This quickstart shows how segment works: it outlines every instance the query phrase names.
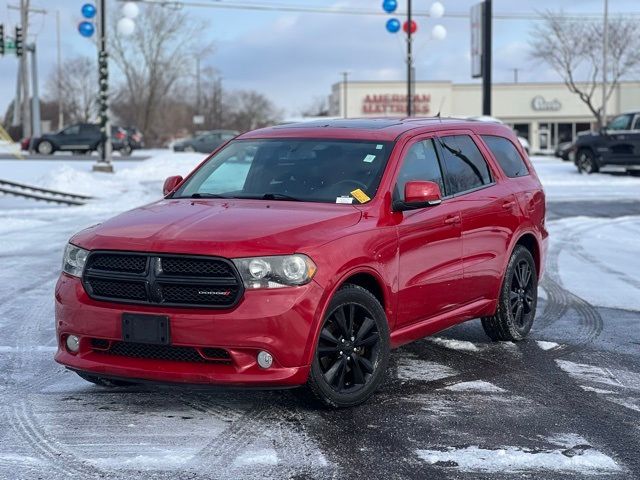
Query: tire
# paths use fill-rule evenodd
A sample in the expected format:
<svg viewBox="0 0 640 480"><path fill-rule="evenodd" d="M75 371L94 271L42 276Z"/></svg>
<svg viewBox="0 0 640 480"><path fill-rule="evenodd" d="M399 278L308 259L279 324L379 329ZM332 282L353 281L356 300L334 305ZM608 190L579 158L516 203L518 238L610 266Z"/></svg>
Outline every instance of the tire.
<svg viewBox="0 0 640 480"><path fill-rule="evenodd" d="M44 155L49 155L53 153L54 149L53 144L49 141L47 140L43 140L39 142L37 149L38 153Z"/></svg>
<svg viewBox="0 0 640 480"><path fill-rule="evenodd" d="M374 295L360 286L347 284L336 292L329 305L314 354L306 390L314 398L327 406L335 408L351 407L362 403L369 399L384 379L389 360L390 350L390 342L388 324L384 310Z"/></svg>
<svg viewBox="0 0 640 480"><path fill-rule="evenodd" d="M525 339L532 327L536 312L538 279L534 260L529 250L518 244L512 254L507 266L498 301L497 311L493 316L482 318L482 325L485 332L492 341L520 341Z"/></svg>
<svg viewBox="0 0 640 480"><path fill-rule="evenodd" d="M599 166L592 151L588 149L582 149L577 152L576 157L576 165L580 173L584 173L588 174L597 173L599 170Z"/></svg>
<svg viewBox="0 0 640 480"><path fill-rule="evenodd" d="M131 155L133 149L132 148L129 144L125 144L119 151L121 156L127 156L127 157Z"/></svg>
<svg viewBox="0 0 640 480"><path fill-rule="evenodd" d="M109 379L83 372L76 371L77 375L83 379L89 382L99 386L111 388L132 386L136 383L122 380Z"/></svg>

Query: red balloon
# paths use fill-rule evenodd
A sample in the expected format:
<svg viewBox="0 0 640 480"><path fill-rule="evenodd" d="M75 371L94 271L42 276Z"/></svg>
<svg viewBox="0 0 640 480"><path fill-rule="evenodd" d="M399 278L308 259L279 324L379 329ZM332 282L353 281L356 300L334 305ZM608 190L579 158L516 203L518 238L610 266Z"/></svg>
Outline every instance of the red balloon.
<svg viewBox="0 0 640 480"><path fill-rule="evenodd" d="M411 34L412 34L416 33L417 29L417 24L413 19L411 22ZM405 21L403 25L403 30L405 33L409 33L409 22L407 21Z"/></svg>

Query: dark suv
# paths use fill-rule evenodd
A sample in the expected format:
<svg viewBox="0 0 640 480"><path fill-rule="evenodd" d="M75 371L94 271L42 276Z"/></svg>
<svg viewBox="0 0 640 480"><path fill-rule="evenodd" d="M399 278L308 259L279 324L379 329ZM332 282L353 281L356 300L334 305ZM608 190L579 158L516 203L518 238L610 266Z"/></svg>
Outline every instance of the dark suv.
<svg viewBox="0 0 640 480"><path fill-rule="evenodd" d="M51 133L43 135L35 141L35 148L37 152L44 155L48 155L58 151L72 151L73 153L82 154L98 150L101 146L101 136L99 124L79 123L68 126L56 133ZM134 148L129 141L129 136L125 130L116 126L111 126L111 133L112 149L121 153L121 155L129 156Z"/></svg>
<svg viewBox="0 0 640 480"><path fill-rule="evenodd" d="M640 112L628 112L615 117L607 126L599 131L579 134L573 147L575 163L579 171L590 174L598 172L602 166L612 165L626 167L630 170L640 169Z"/></svg>

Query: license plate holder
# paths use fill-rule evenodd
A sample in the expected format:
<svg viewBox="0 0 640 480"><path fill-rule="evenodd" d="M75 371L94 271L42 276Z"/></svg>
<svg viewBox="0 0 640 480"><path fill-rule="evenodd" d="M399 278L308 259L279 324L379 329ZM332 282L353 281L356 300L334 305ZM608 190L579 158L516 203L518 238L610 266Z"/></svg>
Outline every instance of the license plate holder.
<svg viewBox="0 0 640 480"><path fill-rule="evenodd" d="M122 337L124 342L163 345L170 345L170 325L168 316L130 313L122 313Z"/></svg>

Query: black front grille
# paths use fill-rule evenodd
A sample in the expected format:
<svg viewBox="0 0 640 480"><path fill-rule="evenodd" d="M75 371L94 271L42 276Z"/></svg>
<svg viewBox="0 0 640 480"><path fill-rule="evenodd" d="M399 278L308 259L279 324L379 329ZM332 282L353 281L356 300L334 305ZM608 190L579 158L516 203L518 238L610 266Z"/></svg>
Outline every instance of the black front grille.
<svg viewBox="0 0 640 480"><path fill-rule="evenodd" d="M203 363L217 362L228 363L232 360L229 354L226 350L219 348L203 348L204 358L195 347L191 347L164 345L157 345L137 343L133 343L114 341L107 350L95 347L94 350L100 353L119 356L148 359L173 361L180 362Z"/></svg>
<svg viewBox="0 0 640 480"><path fill-rule="evenodd" d="M83 277L83 284L89 296L96 300L183 307L193 306L213 308L229 308L235 306L243 295L243 284L233 263L226 259L217 257L209 257L96 251L89 255Z"/></svg>

